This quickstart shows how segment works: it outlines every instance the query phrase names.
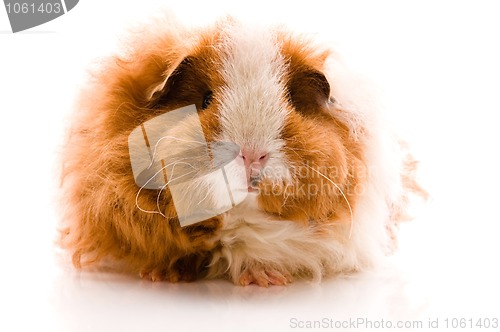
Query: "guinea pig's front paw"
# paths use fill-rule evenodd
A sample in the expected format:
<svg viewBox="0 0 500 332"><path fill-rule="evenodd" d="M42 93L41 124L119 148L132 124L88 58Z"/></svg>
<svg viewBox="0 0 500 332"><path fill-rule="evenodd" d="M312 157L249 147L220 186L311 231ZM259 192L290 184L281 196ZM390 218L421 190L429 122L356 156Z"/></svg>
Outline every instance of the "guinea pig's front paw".
<svg viewBox="0 0 500 332"><path fill-rule="evenodd" d="M280 271L270 267L261 266L247 267L240 275L237 281L239 285L246 286L251 284L255 284L262 287L268 287L271 285L283 286L293 281L292 277L289 273Z"/></svg>
<svg viewBox="0 0 500 332"><path fill-rule="evenodd" d="M176 258L174 261L169 263L165 262L156 266L143 268L140 273L141 278L147 279L153 281L166 281L174 283L177 282L191 282L205 277L208 265L211 257L209 252L200 251L200 252L193 253L188 255Z"/></svg>
<svg viewBox="0 0 500 332"><path fill-rule="evenodd" d="M174 283L178 282L182 280L182 277L178 272L169 270L162 268L155 268L151 269L143 269L139 274L141 278L155 282L160 281L166 281Z"/></svg>

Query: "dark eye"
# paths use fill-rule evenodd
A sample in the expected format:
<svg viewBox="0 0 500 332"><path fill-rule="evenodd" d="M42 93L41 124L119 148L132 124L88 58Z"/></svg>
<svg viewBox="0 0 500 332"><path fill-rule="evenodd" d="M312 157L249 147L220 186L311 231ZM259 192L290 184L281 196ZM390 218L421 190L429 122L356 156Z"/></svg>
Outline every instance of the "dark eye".
<svg viewBox="0 0 500 332"><path fill-rule="evenodd" d="M209 92L206 92L203 98L202 104L201 107L202 109L206 109L210 104L211 103L213 98L213 94L212 91L207 91Z"/></svg>

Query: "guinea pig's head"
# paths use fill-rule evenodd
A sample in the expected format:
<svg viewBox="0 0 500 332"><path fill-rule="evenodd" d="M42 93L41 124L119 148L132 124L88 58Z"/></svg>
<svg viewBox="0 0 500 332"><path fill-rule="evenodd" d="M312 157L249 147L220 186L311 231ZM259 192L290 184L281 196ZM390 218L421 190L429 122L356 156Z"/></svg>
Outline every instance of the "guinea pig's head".
<svg viewBox="0 0 500 332"><path fill-rule="evenodd" d="M175 159L169 164L188 175L184 182L178 180L184 201L199 204L218 205L227 195L227 180L233 178L237 183L233 196L238 191L257 198L258 205L262 210L280 217L307 222L314 219L326 219L339 212L338 206L344 204L356 182L352 160L360 158L360 151L350 138L347 126L336 117L338 106L330 92L330 84L325 75L325 61L330 55L328 51L319 49L305 39L277 30L244 27L232 22L219 25L212 30L202 31L174 51L167 49L173 46L164 41L149 58L149 64L142 72L139 98L142 104L139 115L135 117L135 126L159 116L193 104L196 110L177 121L163 124L161 144L152 147L154 157L159 160L168 156ZM226 166L225 182L211 174L220 166ZM182 204L176 203L176 209L182 209Z"/></svg>

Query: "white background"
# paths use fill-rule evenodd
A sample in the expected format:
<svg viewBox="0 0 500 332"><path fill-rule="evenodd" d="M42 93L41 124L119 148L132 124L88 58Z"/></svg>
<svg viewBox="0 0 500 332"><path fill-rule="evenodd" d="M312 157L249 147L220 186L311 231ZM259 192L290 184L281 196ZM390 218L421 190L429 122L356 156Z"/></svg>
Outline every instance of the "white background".
<svg viewBox="0 0 500 332"><path fill-rule="evenodd" d="M82 0L72 11L56 20L22 33L12 35L5 10L0 7L0 191L0 267L0 331L284 331L297 330L290 319L305 320L369 318L373 320L421 320L425 326L437 318L442 329L446 318L500 318L499 262L499 160L498 156L500 99L500 8L495 1L305 1L297 2L245 1L137 1L133 2ZM237 287L225 281L198 282L191 284L152 283L124 276L102 273L78 272L61 260L53 242L59 217L55 197L57 185L57 154L63 142L63 133L86 68L91 60L110 53L130 22L139 22L165 8L170 8L185 22L198 25L228 13L240 17L274 23L285 23L298 30L316 34L319 39L333 40L348 61L376 84L393 122L409 142L421 163L420 176L432 197L429 204L419 207L417 219L402 226L399 251L376 271L314 284L299 282L287 287Z"/></svg>

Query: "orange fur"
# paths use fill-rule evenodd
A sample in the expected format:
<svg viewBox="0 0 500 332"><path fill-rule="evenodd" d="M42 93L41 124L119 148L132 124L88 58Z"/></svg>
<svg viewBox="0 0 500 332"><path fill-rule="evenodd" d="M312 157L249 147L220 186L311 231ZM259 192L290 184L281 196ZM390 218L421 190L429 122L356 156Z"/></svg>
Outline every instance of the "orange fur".
<svg viewBox="0 0 500 332"><path fill-rule="evenodd" d="M71 252L75 266L80 267L97 263L107 258L122 262L130 272L139 273L154 280L166 279L171 281L192 280L203 277L208 273L208 265L214 254L220 251L219 232L224 224L223 215L184 228L180 227L169 190L162 191L160 198L166 218L158 214L147 214L138 210L135 204L137 189L132 173L128 151L127 138L131 131L140 124L158 115L188 104L194 104L200 109L205 91L213 89L215 94L224 87L225 82L219 71L223 47L220 35L234 23L225 21L208 30L188 31L176 25L159 34L142 35L131 43L133 47L127 54L105 61L82 96L82 102L75 116L64 155L63 190L67 207L61 232L63 246ZM277 36L281 46L281 54L287 67L285 82L289 90L289 102L295 108L287 117L281 134L285 145L284 153L291 165L307 165L325 170L325 175L337 184L345 194L352 208L356 207L359 191L368 176L364 154L366 142L352 137L346 124L336 119L334 113L342 111L328 104L329 86L321 72L329 52L316 50L305 41L281 32ZM258 201L260 208L277 219L290 220L306 227L318 224L328 225L342 241L347 241L352 221L349 216L349 207L337 187L313 171L304 176L296 176L293 188L264 179L260 184L261 194ZM206 140L215 141L221 129L217 115L218 101L214 100L210 108L199 114ZM146 190L139 198L140 205L147 209L156 210L157 190ZM300 191L300 187L313 185L324 190L312 197ZM404 182L409 189L420 190L408 171L404 177ZM290 279L274 275L275 279L284 282ZM402 211L398 210L393 219L399 219ZM243 273L248 280L249 273L246 269ZM280 194L271 194L277 188Z"/></svg>
<svg viewBox="0 0 500 332"><path fill-rule="evenodd" d="M73 264L78 267L98 262L106 257L121 260L132 271L154 271L156 278L191 279L198 277L196 265L180 262L191 261L201 264L206 261L210 250L214 245L209 239L219 226L218 217L184 229L179 226L168 189L163 194L162 200L166 208L167 220L159 215L142 214L134 205L137 188L132 175L127 143L128 135L136 126L168 109L174 109L196 93L196 80L190 87L195 91L185 90L185 94L171 99L168 104L160 110L151 109L147 93L151 88L160 83L165 74L175 69L171 64L177 64L181 58L187 54L210 52L210 48L204 48L202 41L195 50L184 47L184 38L190 38L188 33L164 35L157 39L143 40L131 54L121 58L112 58L104 63L100 72L94 74L94 81L82 97L82 104L73 123L64 157L64 191L68 206L62 233L62 244L73 252ZM156 203L156 194L151 192L139 198L142 206L151 207ZM206 134L210 135L218 125L212 117L204 121ZM173 273L180 266L193 266L193 273ZM210 66L210 62L196 64ZM210 37L204 43L212 43ZM209 55L197 58L208 59ZM202 100L196 100L198 106Z"/></svg>

